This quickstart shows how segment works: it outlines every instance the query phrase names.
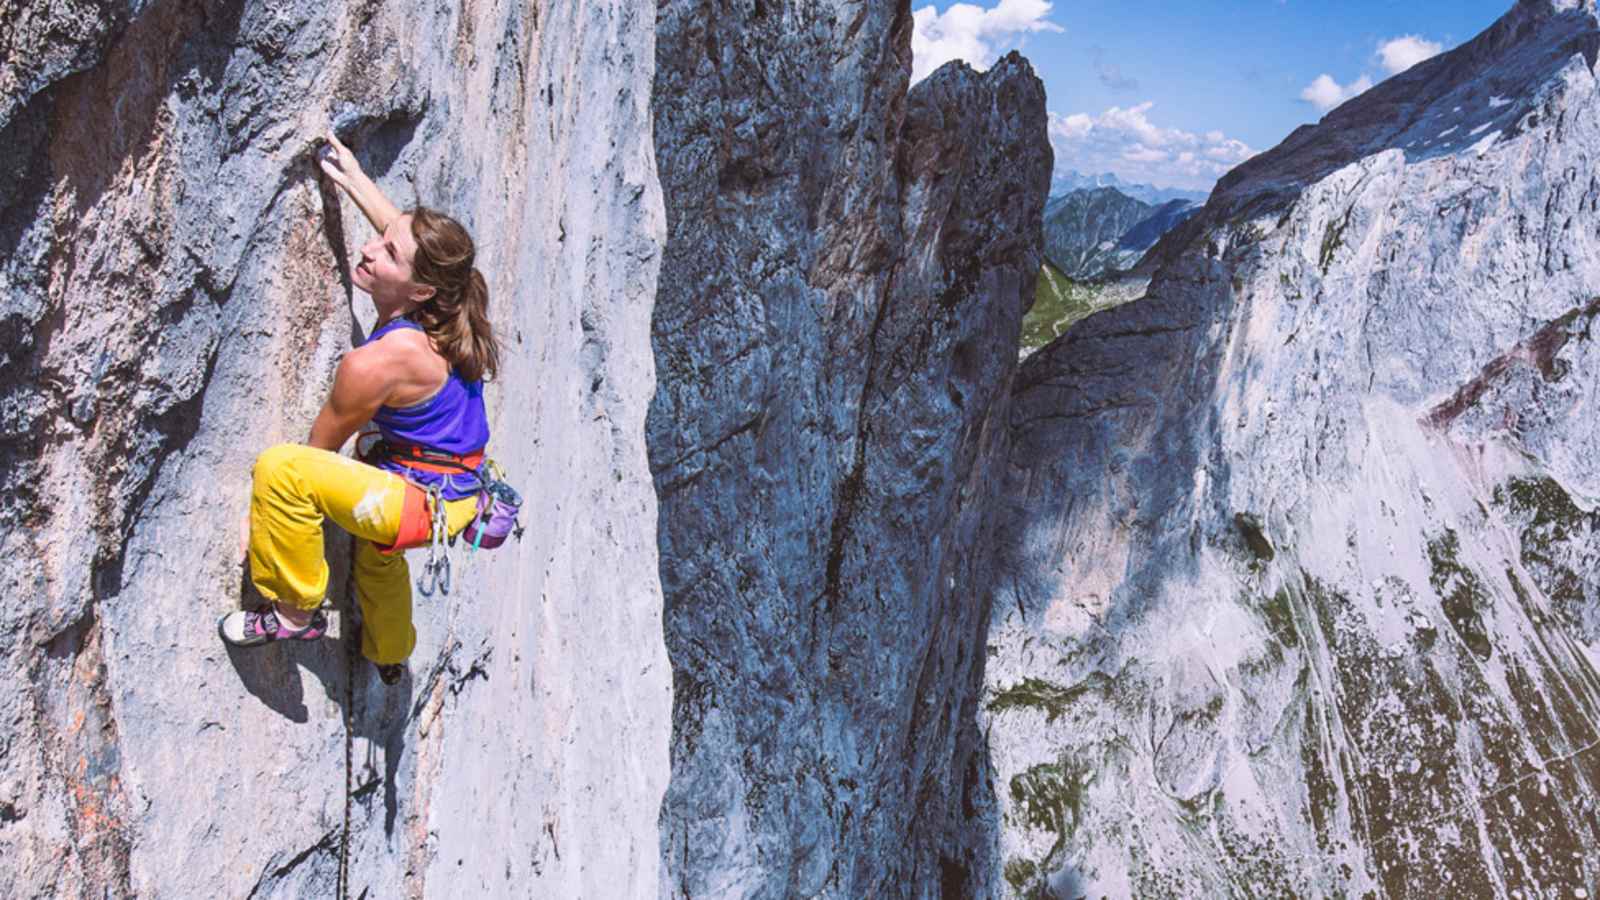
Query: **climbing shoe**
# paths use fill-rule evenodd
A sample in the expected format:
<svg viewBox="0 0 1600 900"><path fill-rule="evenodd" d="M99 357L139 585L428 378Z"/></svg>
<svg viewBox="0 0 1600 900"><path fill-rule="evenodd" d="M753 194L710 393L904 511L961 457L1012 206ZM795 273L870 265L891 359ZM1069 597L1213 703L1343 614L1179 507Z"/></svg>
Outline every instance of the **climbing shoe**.
<svg viewBox="0 0 1600 900"><path fill-rule="evenodd" d="M395 663L393 664L375 664L380 680L386 685L393 685L398 683L404 676L406 669L405 663Z"/></svg>
<svg viewBox="0 0 1600 900"><path fill-rule="evenodd" d="M305 629L292 630L285 627L270 604L251 610L237 610L222 617L218 624L218 631L224 641L234 646L249 647L285 640L318 640L327 632L327 618L322 610L316 611Z"/></svg>

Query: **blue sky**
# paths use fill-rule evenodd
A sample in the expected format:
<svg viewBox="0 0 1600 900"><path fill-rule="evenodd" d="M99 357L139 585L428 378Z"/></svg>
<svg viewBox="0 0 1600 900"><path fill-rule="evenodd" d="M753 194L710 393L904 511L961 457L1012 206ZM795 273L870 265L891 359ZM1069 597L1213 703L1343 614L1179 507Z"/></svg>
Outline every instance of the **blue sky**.
<svg viewBox="0 0 1600 900"><path fill-rule="evenodd" d="M1318 120L1333 105L1430 54L1455 47L1488 27L1511 7L1514 0L1342 0L1338 3L1285 0L971 0L965 3L912 1L916 23L914 79L950 57L985 67L1009 49L1021 48L1046 85L1058 170L1075 169L1091 175L1109 171L1128 181L1206 190L1223 171L1252 154L1273 147L1298 125Z"/></svg>

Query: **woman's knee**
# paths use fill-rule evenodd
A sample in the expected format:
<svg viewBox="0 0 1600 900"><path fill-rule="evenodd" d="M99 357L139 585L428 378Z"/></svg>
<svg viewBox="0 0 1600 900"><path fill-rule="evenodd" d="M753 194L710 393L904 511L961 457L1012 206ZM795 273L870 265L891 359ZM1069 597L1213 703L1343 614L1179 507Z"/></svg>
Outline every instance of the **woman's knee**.
<svg viewBox="0 0 1600 900"><path fill-rule="evenodd" d="M270 447L260 453L253 466L252 476L256 484L269 483L281 478L290 471L304 449L303 445L288 443L282 443Z"/></svg>

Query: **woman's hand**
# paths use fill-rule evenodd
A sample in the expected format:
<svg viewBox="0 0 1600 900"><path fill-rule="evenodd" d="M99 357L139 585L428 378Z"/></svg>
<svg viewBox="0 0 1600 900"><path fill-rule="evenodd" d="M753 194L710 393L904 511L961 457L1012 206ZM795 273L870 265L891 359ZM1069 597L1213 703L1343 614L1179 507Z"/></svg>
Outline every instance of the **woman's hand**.
<svg viewBox="0 0 1600 900"><path fill-rule="evenodd" d="M353 153L330 130L327 135L327 143L318 151L319 163L322 171L334 182L347 191L353 191L356 185L364 174Z"/></svg>
<svg viewBox="0 0 1600 900"><path fill-rule="evenodd" d="M330 129L327 135L326 143L318 152L318 162L325 175L332 181L349 194L375 229L381 233L401 212L363 171L355 156Z"/></svg>

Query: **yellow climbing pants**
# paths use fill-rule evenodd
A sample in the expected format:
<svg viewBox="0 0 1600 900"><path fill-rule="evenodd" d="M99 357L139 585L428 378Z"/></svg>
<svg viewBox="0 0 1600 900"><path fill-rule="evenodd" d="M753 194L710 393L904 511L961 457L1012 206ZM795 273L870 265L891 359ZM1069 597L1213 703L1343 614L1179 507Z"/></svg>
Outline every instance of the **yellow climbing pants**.
<svg viewBox="0 0 1600 900"><path fill-rule="evenodd" d="M410 573L403 553L382 554L377 545L392 545L399 531L407 483L401 476L335 453L297 444L279 444L261 453L254 466L250 518L249 559L252 581L263 597L308 610L319 607L326 596L329 571L324 552L322 521L329 519L358 538L352 566L363 622L362 653L375 663L399 663L408 657L415 646ZM466 528L476 513L476 498L446 501L446 515L451 536Z"/></svg>

